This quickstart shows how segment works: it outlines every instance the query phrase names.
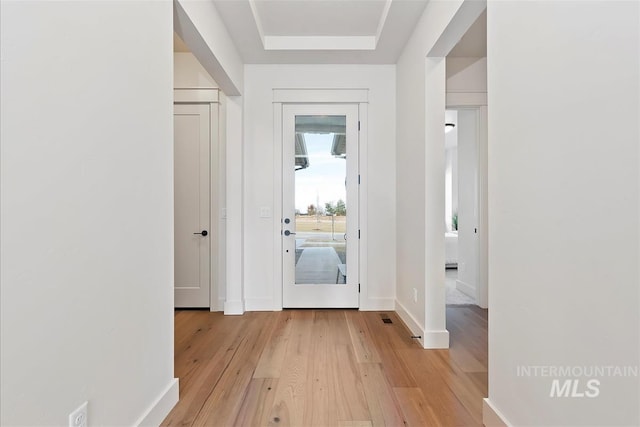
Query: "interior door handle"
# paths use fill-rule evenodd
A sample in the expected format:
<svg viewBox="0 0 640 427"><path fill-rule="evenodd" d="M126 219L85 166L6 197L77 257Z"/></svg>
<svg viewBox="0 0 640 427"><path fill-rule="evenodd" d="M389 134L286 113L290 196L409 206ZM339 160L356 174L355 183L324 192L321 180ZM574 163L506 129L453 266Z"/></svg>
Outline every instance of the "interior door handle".
<svg viewBox="0 0 640 427"><path fill-rule="evenodd" d="M285 236L293 235L297 234L294 232L290 232L289 230L285 230L284 233Z"/></svg>
<svg viewBox="0 0 640 427"><path fill-rule="evenodd" d="M207 236L208 234L207 230L203 230L203 231L195 233L193 233L194 235L197 234L204 236Z"/></svg>

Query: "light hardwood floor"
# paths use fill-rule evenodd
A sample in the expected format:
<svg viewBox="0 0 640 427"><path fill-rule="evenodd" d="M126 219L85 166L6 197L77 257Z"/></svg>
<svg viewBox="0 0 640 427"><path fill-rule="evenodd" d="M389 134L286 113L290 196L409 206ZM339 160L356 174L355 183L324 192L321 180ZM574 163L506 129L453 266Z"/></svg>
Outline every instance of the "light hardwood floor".
<svg viewBox="0 0 640 427"><path fill-rule="evenodd" d="M482 399L487 393L487 311L473 306L447 307L447 323L451 336L451 348L447 350L422 350L394 312L361 312L353 310L287 310L280 312L251 312L241 316L230 316L202 311L175 311L175 373L180 379L180 401L164 421L163 426L335 426L346 427L381 426L481 426ZM384 323L382 318L391 318L392 324Z"/></svg>

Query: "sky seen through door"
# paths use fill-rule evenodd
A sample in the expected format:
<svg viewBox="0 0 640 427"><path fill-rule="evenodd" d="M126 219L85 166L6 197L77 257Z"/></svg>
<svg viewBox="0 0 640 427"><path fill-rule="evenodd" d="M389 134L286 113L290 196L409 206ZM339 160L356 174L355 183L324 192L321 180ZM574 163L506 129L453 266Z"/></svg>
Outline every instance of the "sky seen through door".
<svg viewBox="0 0 640 427"><path fill-rule="evenodd" d="M334 204L339 200L346 201L346 189L345 185L346 171L346 158L332 156L331 151L334 133L325 134L304 133L309 163L309 167L295 172L295 209L305 215L310 204L324 209L325 204L330 202Z"/></svg>

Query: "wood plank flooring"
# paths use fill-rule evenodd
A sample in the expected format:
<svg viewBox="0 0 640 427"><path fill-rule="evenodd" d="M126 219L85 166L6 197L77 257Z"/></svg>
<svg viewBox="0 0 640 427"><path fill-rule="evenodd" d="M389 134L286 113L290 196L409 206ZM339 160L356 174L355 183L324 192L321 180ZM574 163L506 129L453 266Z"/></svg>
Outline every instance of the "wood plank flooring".
<svg viewBox="0 0 640 427"><path fill-rule="evenodd" d="M287 310L280 312L249 312L242 316L226 316L205 311L177 310L175 316L175 375L180 378L180 401L164 421L163 426L324 426L350 427L383 426L482 426L482 398L487 395L487 311L473 306L447 306L447 321L451 342L450 350L422 350L394 312L363 312L352 310ZM392 324L383 323L382 318L391 318Z"/></svg>

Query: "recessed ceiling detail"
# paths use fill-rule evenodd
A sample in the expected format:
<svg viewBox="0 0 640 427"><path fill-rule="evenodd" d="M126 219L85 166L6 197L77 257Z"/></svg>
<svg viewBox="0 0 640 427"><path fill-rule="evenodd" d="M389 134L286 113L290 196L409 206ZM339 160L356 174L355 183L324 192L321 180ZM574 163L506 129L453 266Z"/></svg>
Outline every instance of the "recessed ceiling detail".
<svg viewBox="0 0 640 427"><path fill-rule="evenodd" d="M265 50L375 50L377 43L376 37L370 36L277 36L263 36L263 46Z"/></svg>
<svg viewBox="0 0 640 427"><path fill-rule="evenodd" d="M245 63L354 63L391 64L395 63L429 0L213 0Z"/></svg>
<svg viewBox="0 0 640 427"><path fill-rule="evenodd" d="M254 20L265 50L375 50L380 34L384 26L392 0L370 0L366 1L334 0L319 1L265 0L249 0Z"/></svg>

